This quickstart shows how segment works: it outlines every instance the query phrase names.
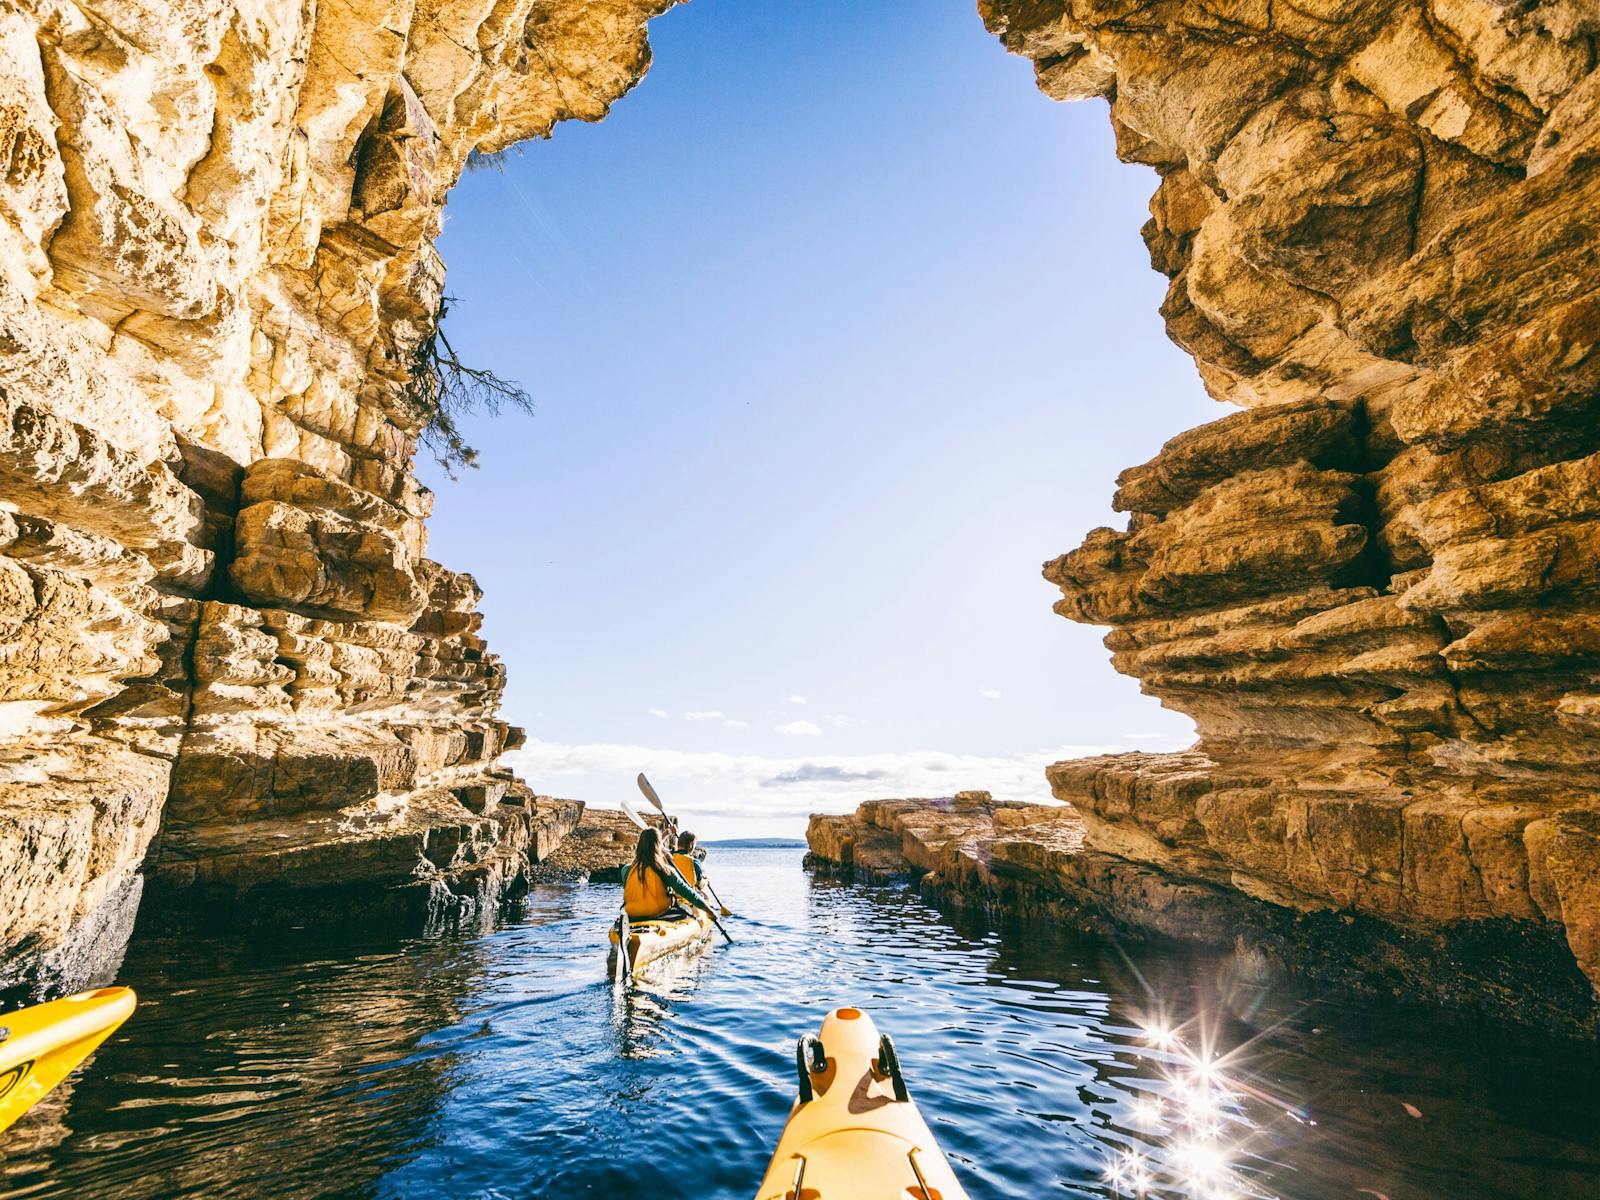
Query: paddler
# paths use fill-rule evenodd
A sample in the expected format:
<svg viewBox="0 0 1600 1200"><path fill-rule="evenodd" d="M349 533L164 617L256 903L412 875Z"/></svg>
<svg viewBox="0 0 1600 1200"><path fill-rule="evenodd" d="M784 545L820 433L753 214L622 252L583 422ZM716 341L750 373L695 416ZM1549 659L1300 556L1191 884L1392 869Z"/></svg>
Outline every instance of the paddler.
<svg viewBox="0 0 1600 1200"><path fill-rule="evenodd" d="M673 861L682 875L693 887L700 888L704 886L703 865L704 852L697 850L697 836L689 831L684 831L678 835Z"/></svg>
<svg viewBox="0 0 1600 1200"><path fill-rule="evenodd" d="M691 915L689 910L674 902L674 896L713 916L711 907L688 882L664 852L659 831L652 827L641 831L637 843L634 861L624 878L624 909L631 920L686 917Z"/></svg>

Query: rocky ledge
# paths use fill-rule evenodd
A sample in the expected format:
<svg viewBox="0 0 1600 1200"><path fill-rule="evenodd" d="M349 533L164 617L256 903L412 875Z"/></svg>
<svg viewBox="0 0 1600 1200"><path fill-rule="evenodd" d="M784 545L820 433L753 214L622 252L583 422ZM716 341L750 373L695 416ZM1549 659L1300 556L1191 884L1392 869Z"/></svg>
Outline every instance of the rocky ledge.
<svg viewBox="0 0 1600 1200"><path fill-rule="evenodd" d="M512 0L508 3L256 0L21 2L0 7L0 440L0 987L42 992L77 986L114 968L141 901L163 922L341 918L382 910L448 917L504 897L578 820L578 805L538 798L497 761L522 735L497 716L506 673L479 635L478 587L426 556L431 493L416 480L413 457L440 409L432 336L443 308L443 265L435 248L446 193L470 156L543 134L563 118L597 119L648 67L645 23L672 0Z"/></svg>
<svg viewBox="0 0 1600 1200"><path fill-rule="evenodd" d="M115 960L149 872L162 914L240 909L254 897L322 904L331 883L451 909L503 887L573 813L539 803L497 761L522 735L498 717L505 672L481 639L476 584L426 556L431 494L416 481L413 455L438 411L433 334L443 307L443 265L434 247L446 192L468 160L573 119L598 120L648 67L647 22L673 0L361 0L318 6L279 0L17 0L0 15L0 678L0 986L70 987ZM1600 41L1591 0L1309 0L1294 7L1232 0L979 0L981 16L1054 98L1106 101L1120 155L1160 174L1144 237L1168 288L1161 315L1213 396L1241 410L1178 438L1118 482L1125 529L1099 528L1045 568L1065 618L1108 626L1114 664L1199 727L1196 752L1059 764L1050 781L1082 816L1084 849L1050 861L1158 909L1163 887L1313 924L1346 920L1414 962L1449 967L1447 947L1480 939L1526 949L1533 973L1483 985L1537 1011L1579 971L1600 987Z"/></svg>
<svg viewBox="0 0 1600 1200"><path fill-rule="evenodd" d="M1408 1004L1434 1005L1565 1036L1591 1038L1600 1032L1600 1006L1587 979L1563 950L1560 930L1499 921L1441 925L1423 920L1402 924L1335 908L1310 910L1254 899L1224 882L1187 877L1092 847L1089 823L1075 806L997 802L984 792L966 792L949 799L889 799L866 802L851 815L813 815L808 828L808 866L818 873L870 883L909 882L939 904L981 908L994 917L1065 922L1097 935L1230 951L1244 977L1261 980L1292 976L1308 984L1378 995Z"/></svg>
<svg viewBox="0 0 1600 1200"><path fill-rule="evenodd" d="M626 866L632 862L639 830L621 810L585 808L577 826L548 859L541 861L535 873L539 878L583 880L598 882L621 882Z"/></svg>
<svg viewBox="0 0 1600 1200"><path fill-rule="evenodd" d="M1388 945L1448 968L1426 945L1508 944L1525 948L1538 970L1483 984L1535 1010L1578 969L1600 988L1600 253L1600 17L1586 0L1379 0L1283 5L1162 0L979 0L984 18L1009 48L1032 59L1048 95L1106 101L1121 158L1151 166L1161 178L1143 231L1154 267L1170 280L1161 315L1213 396L1242 410L1172 439L1153 460L1123 472L1113 501L1126 526L1096 529L1045 568L1064 618L1108 627L1113 664L1198 727L1194 752L1062 762L1049 772L1053 793L1081 813L1086 848L1181 889L1201 888L1322 922L1332 913L1388 930Z"/></svg>
<svg viewBox="0 0 1600 1200"><path fill-rule="evenodd" d="M420 790L387 810L362 805L338 815L311 814L288 821L261 820L180 827L168 832L139 919L164 928L213 929L307 923L344 927L379 920L423 926L491 919L502 903L523 896L539 864L546 863L581 821L582 802L536 796L521 783L510 783L497 804L475 813L448 790Z"/></svg>

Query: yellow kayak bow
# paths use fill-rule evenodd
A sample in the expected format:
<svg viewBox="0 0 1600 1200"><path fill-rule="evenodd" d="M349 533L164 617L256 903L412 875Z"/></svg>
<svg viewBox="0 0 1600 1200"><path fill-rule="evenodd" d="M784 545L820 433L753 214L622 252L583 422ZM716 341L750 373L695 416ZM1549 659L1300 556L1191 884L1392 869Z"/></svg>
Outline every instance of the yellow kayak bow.
<svg viewBox="0 0 1600 1200"><path fill-rule="evenodd" d="M132 1014L136 1001L135 993L128 987L112 987L81 993L0 1016L0 1131L10 1126L79 1065Z"/></svg>
<svg viewBox="0 0 1600 1200"><path fill-rule="evenodd" d="M819 1037L803 1036L795 1050L799 1093L759 1191L756 1200L968 1200L924 1118L909 1097L891 1039L879 1033L870 1017L852 1006L833 1010L823 1021Z"/></svg>

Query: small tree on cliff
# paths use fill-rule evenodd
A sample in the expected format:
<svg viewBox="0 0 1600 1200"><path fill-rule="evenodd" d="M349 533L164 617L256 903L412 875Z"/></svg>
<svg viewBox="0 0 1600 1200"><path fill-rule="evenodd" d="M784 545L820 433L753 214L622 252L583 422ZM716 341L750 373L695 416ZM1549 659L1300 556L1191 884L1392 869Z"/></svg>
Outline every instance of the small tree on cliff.
<svg viewBox="0 0 1600 1200"><path fill-rule="evenodd" d="M534 412L534 400L523 387L488 370L463 364L444 332L444 320L453 297L441 298L430 335L417 346L406 394L428 417L419 439L453 480L460 468L476 468L478 451L465 441L458 426L461 418L474 413L498 414L506 403L527 414Z"/></svg>

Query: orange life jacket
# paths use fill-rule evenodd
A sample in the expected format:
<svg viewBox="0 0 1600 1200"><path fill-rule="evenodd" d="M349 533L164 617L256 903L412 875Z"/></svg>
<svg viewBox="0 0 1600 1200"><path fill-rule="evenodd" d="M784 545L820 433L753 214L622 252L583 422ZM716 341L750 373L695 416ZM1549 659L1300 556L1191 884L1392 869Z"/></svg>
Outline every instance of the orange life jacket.
<svg viewBox="0 0 1600 1200"><path fill-rule="evenodd" d="M659 916L673 906L671 894L663 878L655 870L631 866L624 880L624 908L630 919L641 919Z"/></svg>
<svg viewBox="0 0 1600 1200"><path fill-rule="evenodd" d="M672 855L674 863L685 880L692 886L699 887L701 870L699 862L689 853L677 852Z"/></svg>

